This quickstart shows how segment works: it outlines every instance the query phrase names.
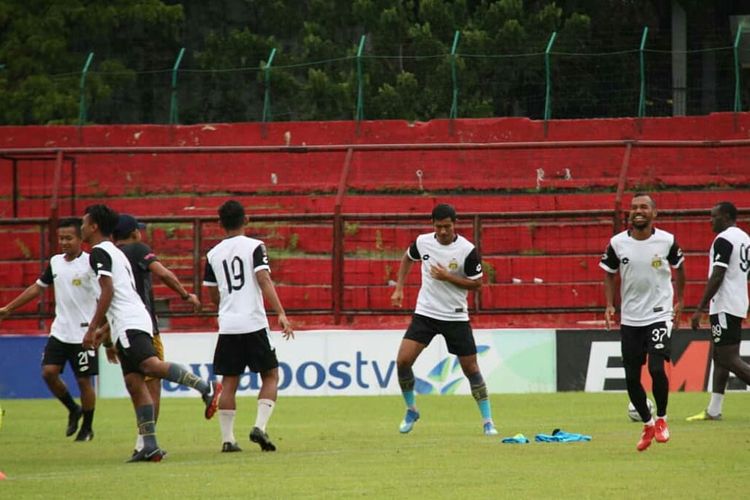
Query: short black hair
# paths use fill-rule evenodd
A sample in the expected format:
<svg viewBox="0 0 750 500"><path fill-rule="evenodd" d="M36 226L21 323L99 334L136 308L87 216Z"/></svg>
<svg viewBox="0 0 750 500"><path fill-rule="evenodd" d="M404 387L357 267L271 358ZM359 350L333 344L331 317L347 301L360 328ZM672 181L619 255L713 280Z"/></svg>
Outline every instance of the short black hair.
<svg viewBox="0 0 750 500"><path fill-rule="evenodd" d="M454 223L457 218L456 210L452 205L446 204L439 204L434 207L432 214L432 220L434 221L441 220L446 218L450 218Z"/></svg>
<svg viewBox="0 0 750 500"><path fill-rule="evenodd" d="M736 206L732 203L727 201L723 201L718 203L717 203L716 207L720 213L727 216L731 221L736 221L738 213Z"/></svg>
<svg viewBox="0 0 750 500"><path fill-rule="evenodd" d="M107 237L111 236L117 224L119 216L116 211L104 204L95 204L87 207L84 213L88 215L93 222L97 224L99 230L103 236Z"/></svg>
<svg viewBox="0 0 750 500"><path fill-rule="evenodd" d="M64 218L58 221L57 229L62 228L71 227L75 229L76 236L80 238L82 236L81 231L81 218L70 217L72 218Z"/></svg>
<svg viewBox="0 0 750 500"><path fill-rule="evenodd" d="M649 193L640 191L633 194L633 199L639 197L647 197L650 199L650 203L651 207L655 209L656 207L656 203L652 196Z"/></svg>
<svg viewBox="0 0 750 500"><path fill-rule="evenodd" d="M218 211L221 225L225 230L235 230L243 227L245 223L245 211L242 205L237 200L229 200L222 204Z"/></svg>

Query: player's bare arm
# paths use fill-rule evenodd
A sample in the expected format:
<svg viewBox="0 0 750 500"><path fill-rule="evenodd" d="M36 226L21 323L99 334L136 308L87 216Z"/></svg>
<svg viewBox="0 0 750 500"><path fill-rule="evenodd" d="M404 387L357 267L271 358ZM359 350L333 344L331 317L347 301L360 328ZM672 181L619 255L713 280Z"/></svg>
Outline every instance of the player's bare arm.
<svg viewBox="0 0 750 500"><path fill-rule="evenodd" d="M284 339L294 338L293 326L287 317L276 292L275 287L269 273L265 268L256 272L256 278L265 298L270 304L272 308L278 315L278 320Z"/></svg>
<svg viewBox="0 0 750 500"><path fill-rule="evenodd" d="M20 294L8 304L0 309L0 321L1 321L12 313L16 309L23 306L41 295L44 289L36 283L34 283L28 287Z"/></svg>
<svg viewBox="0 0 750 500"><path fill-rule="evenodd" d="M94 315L89 324L88 329L83 339L82 343L84 348L98 348L97 337L97 330L106 323L106 313L110 306L114 294L114 290L111 276L103 275L99 277L99 283L101 291L100 295Z"/></svg>
<svg viewBox="0 0 750 500"><path fill-rule="evenodd" d="M684 291L686 279L686 274L684 268L684 263L675 270L675 289L676 301L673 307L673 328L675 329L679 328L680 323L680 319L684 304Z"/></svg>
<svg viewBox="0 0 750 500"><path fill-rule="evenodd" d="M154 261L149 264L149 271L160 278L163 283L179 295L183 301L189 302L193 307L194 312L199 312L202 306L200 301L196 295L187 291L174 273L163 265L158 261Z"/></svg>
<svg viewBox="0 0 750 500"><path fill-rule="evenodd" d="M482 283L481 278L473 279L460 276L450 272L448 269L439 264L432 264L430 268L430 274L432 278L442 281L446 281L460 288L470 290L476 290L482 287Z"/></svg>
<svg viewBox="0 0 750 500"><path fill-rule="evenodd" d="M727 268L720 266L713 266L712 272L705 289L703 296L691 318L691 326L693 330L698 329L703 312L706 308L713 297L719 289L724 279Z"/></svg>
<svg viewBox="0 0 750 500"><path fill-rule="evenodd" d="M397 280L395 289L391 296L391 302L394 307L402 307L403 297L403 288L407 277L413 263L413 262L409 257L407 252L405 252L401 260L397 276Z"/></svg>
<svg viewBox="0 0 750 500"><path fill-rule="evenodd" d="M616 284L616 277L614 273L605 273L604 286L606 304L605 313L605 326L606 330L610 329L614 321L615 309L614 304L614 300Z"/></svg>

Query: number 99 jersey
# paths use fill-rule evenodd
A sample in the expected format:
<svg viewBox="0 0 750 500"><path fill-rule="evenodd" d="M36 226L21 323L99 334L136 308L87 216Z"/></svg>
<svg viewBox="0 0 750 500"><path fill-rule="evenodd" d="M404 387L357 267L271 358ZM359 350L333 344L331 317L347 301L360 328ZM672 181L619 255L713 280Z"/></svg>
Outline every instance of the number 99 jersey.
<svg viewBox="0 0 750 500"><path fill-rule="evenodd" d="M256 272L263 270L270 270L268 255L264 244L259 240L240 235L224 239L208 252L203 285L218 287L220 296L218 315L220 334L237 334L253 332L269 326L265 311L262 293L256 278Z"/></svg>
<svg viewBox="0 0 750 500"><path fill-rule="evenodd" d="M747 315L748 305L747 274L750 267L750 237L741 229L735 226L731 226L717 235L714 240L710 250L708 275L711 276L714 267L726 267L726 272L723 282L710 302L710 314L717 314L723 312L744 319Z"/></svg>

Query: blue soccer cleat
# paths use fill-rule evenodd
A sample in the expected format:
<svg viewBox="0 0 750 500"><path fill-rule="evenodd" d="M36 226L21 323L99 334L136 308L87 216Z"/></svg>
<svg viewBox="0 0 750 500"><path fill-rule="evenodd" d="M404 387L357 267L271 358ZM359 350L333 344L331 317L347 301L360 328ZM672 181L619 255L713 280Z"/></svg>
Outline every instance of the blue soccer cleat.
<svg viewBox="0 0 750 500"><path fill-rule="evenodd" d="M400 433L409 433L412 429L416 421L419 420L420 416L419 412L411 409L407 409L406 415L400 425L399 430Z"/></svg>
<svg viewBox="0 0 750 500"><path fill-rule="evenodd" d="M495 436L499 434L496 428L495 427L493 422L485 422L483 426L483 431L486 436Z"/></svg>

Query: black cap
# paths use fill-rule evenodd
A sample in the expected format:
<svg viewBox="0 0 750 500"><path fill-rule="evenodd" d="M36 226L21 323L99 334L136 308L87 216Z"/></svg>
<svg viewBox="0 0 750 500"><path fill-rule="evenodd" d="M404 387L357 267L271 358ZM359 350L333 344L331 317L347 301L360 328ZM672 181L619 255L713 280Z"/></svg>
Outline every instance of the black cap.
<svg viewBox="0 0 750 500"><path fill-rule="evenodd" d="M134 217L128 214L120 214L118 220L116 227L113 233L114 239L126 239L131 233L137 229L145 229L146 225L140 222Z"/></svg>

